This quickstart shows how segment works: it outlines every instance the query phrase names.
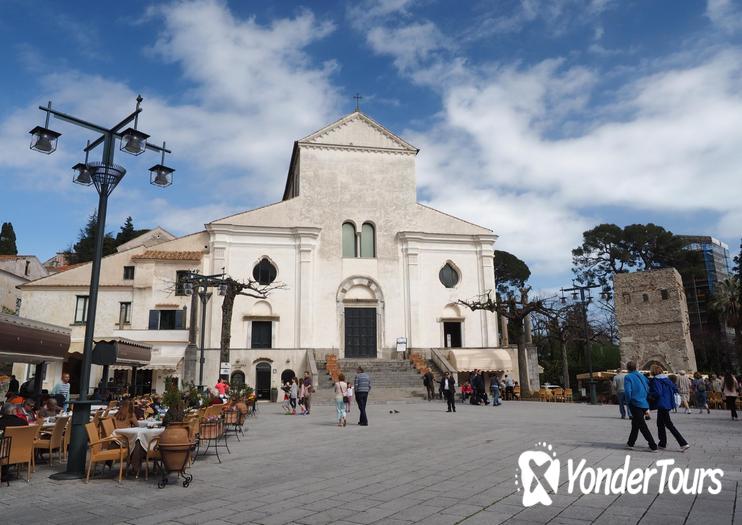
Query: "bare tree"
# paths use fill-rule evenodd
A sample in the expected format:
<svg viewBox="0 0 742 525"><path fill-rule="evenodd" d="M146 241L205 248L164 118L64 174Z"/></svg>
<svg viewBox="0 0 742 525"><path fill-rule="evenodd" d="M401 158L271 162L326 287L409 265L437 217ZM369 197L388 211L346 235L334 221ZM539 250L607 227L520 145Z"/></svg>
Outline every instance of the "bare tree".
<svg viewBox="0 0 742 525"><path fill-rule="evenodd" d="M514 293L503 300L500 294L489 291L475 299L467 300L459 300L458 303L467 307L473 311L480 310L485 310L496 313L508 319L516 335L518 352L519 380L522 396L527 396L531 393L528 379L526 333L524 322L532 313L542 313L547 316L551 311L545 304L544 300L537 298L529 301L528 294L530 288L526 287L520 289L520 297L516 298Z"/></svg>
<svg viewBox="0 0 742 525"><path fill-rule="evenodd" d="M534 324L544 333L546 338L559 344L563 383L564 388L570 388L568 350L568 345L572 342L579 339L582 328L580 321L581 313L576 311L578 305L570 304L561 304L557 301L551 301L545 312L538 312L534 317Z"/></svg>
<svg viewBox="0 0 742 525"><path fill-rule="evenodd" d="M220 280L220 293L223 293L221 333L220 342L220 358L222 362L230 362L231 328L234 304L235 300L237 296L244 296L259 299L266 299L273 291L286 288L285 284L281 283L274 283L262 285L258 282L251 279L244 281L239 281L229 277L225 277Z"/></svg>

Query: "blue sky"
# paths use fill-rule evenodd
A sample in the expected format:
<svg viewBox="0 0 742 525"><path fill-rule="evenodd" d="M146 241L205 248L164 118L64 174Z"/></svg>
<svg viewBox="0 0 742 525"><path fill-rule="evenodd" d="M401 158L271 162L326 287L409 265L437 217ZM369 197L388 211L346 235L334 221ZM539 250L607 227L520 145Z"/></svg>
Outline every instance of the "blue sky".
<svg viewBox="0 0 742 525"><path fill-rule="evenodd" d="M96 203L95 191L71 184L71 166L81 160L80 149L88 135L54 119L50 126L62 132L59 151L48 157L28 150L28 130L44 121L36 106L52 99L58 108L101 123L113 123L133 109L136 94L145 96L140 128L172 147L175 185L165 190L149 186L147 168L158 160L152 153L137 158L117 153L129 172L111 199L108 230L116 230L128 214L138 227L161 225L178 235L196 231L209 220L281 199L292 142L354 109L353 93L361 92L363 111L418 147L418 200L493 229L500 236L497 247L515 253L531 265L536 288L557 288L570 280L570 249L578 245L583 231L600 222L632 223L653 221L679 233L711 234L727 242L736 252L742 232L742 4L723 0L650 2L605 0L502 1L384 0L353 2L69 2L0 0L2 96L0 107L0 220L14 222L20 251L46 258L70 244Z"/></svg>

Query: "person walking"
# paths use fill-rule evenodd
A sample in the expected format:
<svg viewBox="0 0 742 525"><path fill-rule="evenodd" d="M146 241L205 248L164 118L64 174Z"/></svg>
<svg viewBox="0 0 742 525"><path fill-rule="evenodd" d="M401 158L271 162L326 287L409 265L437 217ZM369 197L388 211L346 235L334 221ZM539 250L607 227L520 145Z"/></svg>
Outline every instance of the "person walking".
<svg viewBox="0 0 742 525"><path fill-rule="evenodd" d="M725 400L727 407L730 411L732 420L737 421L738 417L736 409L736 402L738 394L739 384L731 372L726 372L723 383L723 387L722 394Z"/></svg>
<svg viewBox="0 0 742 525"><path fill-rule="evenodd" d="M352 405L354 392L353 391L353 385L349 383L348 384L347 393L346 397L347 399L345 403L346 407L346 414L349 415L351 411L351 407Z"/></svg>
<svg viewBox="0 0 742 525"><path fill-rule="evenodd" d="M644 417L645 413L649 408L648 400L649 386L647 378L636 370L636 364L632 361L628 361L626 365L628 372L624 380L624 389L627 402L631 416L631 429L626 448L632 450L634 447L639 431L647 441L651 451L656 452L657 446L650 431L647 426Z"/></svg>
<svg viewBox="0 0 742 525"><path fill-rule="evenodd" d="M514 379L506 374L505 377L505 400L513 400L514 394Z"/></svg>
<svg viewBox="0 0 742 525"><path fill-rule="evenodd" d="M612 381L613 386L618 400L619 408L621 419L625 419L627 414L626 405L626 400L624 386L624 381L626 374L619 368L617 372ZM630 413L628 417L631 417Z"/></svg>
<svg viewBox="0 0 742 525"><path fill-rule="evenodd" d="M302 387L303 391L302 395L304 399L304 408L305 410L304 415L310 415L311 403L311 397L314 392L314 388L312 382L311 376L309 371L305 371L303 381Z"/></svg>
<svg viewBox="0 0 742 525"><path fill-rule="evenodd" d="M63 373L61 377L61 383L57 383L53 388L50 394L51 396L56 398L58 405L62 407L63 412L67 412L70 395L70 373Z"/></svg>
<svg viewBox="0 0 742 525"><path fill-rule="evenodd" d="M490 388L492 393L493 400L492 401L492 407L501 405L500 396L500 386L499 382L500 380L498 374L493 374L490 380L491 382Z"/></svg>
<svg viewBox="0 0 742 525"><path fill-rule="evenodd" d="M667 437L666 432L668 429L677 441L682 451L686 451L690 446L671 421L670 412L674 406L675 393L677 393L677 389L675 385L664 372L661 366L655 364L651 366L652 377L649 382L650 387L649 392L650 405L656 405L657 413L658 449L665 449L667 445Z"/></svg>
<svg viewBox="0 0 742 525"><path fill-rule="evenodd" d="M371 380L368 374L364 372L363 368L359 366L354 381L354 393L359 409L360 415L358 425L363 426L368 426L368 421L366 413L366 406L371 387Z"/></svg>
<svg viewBox="0 0 742 525"><path fill-rule="evenodd" d="M677 379L677 389L681 399L681 405L685 410L685 414L690 414L689 399L690 398L691 382L690 378L686 374L686 370L680 370L679 375Z"/></svg>
<svg viewBox="0 0 742 525"><path fill-rule="evenodd" d="M426 389L427 395L427 399L430 403L435 395L434 386L434 378L432 373L429 369L423 376L423 383Z"/></svg>
<svg viewBox="0 0 742 525"><path fill-rule="evenodd" d="M347 422L346 404L348 400L347 395L348 386L343 373L340 373L334 387L337 416L337 426L342 427L346 426Z"/></svg>
<svg viewBox="0 0 742 525"><path fill-rule="evenodd" d="M440 384L440 388L447 401L447 412L456 412L455 401L455 381L448 371L446 371L442 379Z"/></svg>
<svg viewBox="0 0 742 525"><path fill-rule="evenodd" d="M293 377L291 381L290 391L289 395L290 399L291 413L292 415L296 415L297 400L298 394L298 387L297 378Z"/></svg>
<svg viewBox="0 0 742 525"><path fill-rule="evenodd" d="M695 394L695 405L699 410L699 414L703 413L704 408L710 415L710 410L708 406L707 397L707 384L706 382L699 372L694 372L694 379L692 383L692 387Z"/></svg>

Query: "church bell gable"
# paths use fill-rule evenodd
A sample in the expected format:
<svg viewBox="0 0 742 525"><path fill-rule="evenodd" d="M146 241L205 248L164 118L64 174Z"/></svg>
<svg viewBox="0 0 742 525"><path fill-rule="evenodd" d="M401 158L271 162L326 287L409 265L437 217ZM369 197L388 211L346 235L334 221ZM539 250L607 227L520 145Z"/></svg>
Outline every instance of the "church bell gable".
<svg viewBox="0 0 742 525"><path fill-rule="evenodd" d="M385 128L363 113L357 111L348 115L299 141L299 145L316 146L322 146L330 148L379 150L404 154L417 154L418 149L408 143Z"/></svg>

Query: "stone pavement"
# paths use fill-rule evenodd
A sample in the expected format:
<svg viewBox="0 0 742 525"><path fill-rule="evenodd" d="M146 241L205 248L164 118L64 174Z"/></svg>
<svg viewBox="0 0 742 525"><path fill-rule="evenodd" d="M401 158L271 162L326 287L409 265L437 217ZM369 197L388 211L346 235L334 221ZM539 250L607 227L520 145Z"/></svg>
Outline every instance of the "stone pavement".
<svg viewBox="0 0 742 525"><path fill-rule="evenodd" d="M114 523L137 525L159 524L252 523L265 525L292 524L446 524L551 523L649 524L680 523L742 523L741 473L742 465L742 423L731 423L726 412L716 411L709 415L674 414L674 421L693 447L683 454L672 441L668 450L655 455L640 450L631 453L632 466L647 466L662 458L674 458L679 465L725 469L720 495L685 496L655 493L617 496L566 494L566 460L586 458L588 466L617 467L624 463L628 422L618 419L616 406L593 407L584 405L510 401L499 407L459 406L457 414L446 413L442 403L391 404L370 406L370 427L335 427L333 407L321 406L309 417L280 415L278 405L261 404L259 418L249 421L247 436L240 442L230 439L231 455L224 454L221 466L213 456L197 460L191 471L195 478L189 489L175 484L158 491L155 480L129 479L119 485L111 479L96 479L87 485L81 482L55 482L48 479L49 467L39 466L30 484L18 480L0 488L0 522L4 525ZM519 455L540 440L552 443L562 464L561 484L552 505L523 508L514 477ZM358 421L355 409L349 421Z"/></svg>

